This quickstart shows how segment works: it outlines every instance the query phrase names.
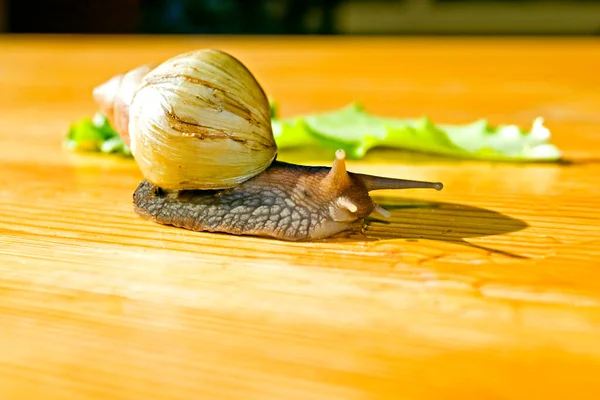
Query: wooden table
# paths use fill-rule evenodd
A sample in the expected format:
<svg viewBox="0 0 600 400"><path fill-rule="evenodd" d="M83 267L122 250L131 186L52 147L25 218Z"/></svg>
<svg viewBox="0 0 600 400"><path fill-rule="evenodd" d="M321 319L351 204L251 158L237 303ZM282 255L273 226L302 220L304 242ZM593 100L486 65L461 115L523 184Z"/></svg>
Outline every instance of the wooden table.
<svg viewBox="0 0 600 400"><path fill-rule="evenodd" d="M436 399L599 398L600 378L600 41L577 39L353 39L68 38L4 37L0 47L0 399L263 399ZM250 67L270 95L279 101L283 116L334 109L358 99L370 111L383 115L417 117L427 113L436 122L461 123L485 117L494 123L529 125L536 116L543 116L570 163L561 165L525 165L462 161L376 150L348 167L354 171L445 182L444 191L378 192L375 199L393 212L390 225L371 220L365 240L334 240L305 244L190 232L141 220L132 210L131 194L141 177L133 161L116 157L74 154L61 150L61 142L70 123L95 112L90 90L97 84L140 63L161 60L186 50L211 46L231 51ZM329 165L334 155L298 150L281 153L282 160Z"/></svg>

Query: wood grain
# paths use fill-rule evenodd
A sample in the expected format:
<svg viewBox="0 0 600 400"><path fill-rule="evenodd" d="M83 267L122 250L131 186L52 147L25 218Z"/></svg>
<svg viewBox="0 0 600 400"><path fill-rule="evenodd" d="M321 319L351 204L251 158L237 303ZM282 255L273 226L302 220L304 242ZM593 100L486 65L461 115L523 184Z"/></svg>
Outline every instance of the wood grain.
<svg viewBox="0 0 600 400"><path fill-rule="evenodd" d="M600 367L600 134L600 41L578 39L340 39L223 38L7 37L0 39L0 349L0 399L15 399L410 399L473 398L481 399L598 398ZM211 46L231 51L246 63L287 115L332 109L357 100L377 114L411 117L426 114L438 122L464 122L485 117L493 123L527 124L541 114L571 163L524 165L453 160L381 150L348 165L352 171L445 182L444 191L378 192L376 200L393 212L390 221L371 220L365 236L303 244L191 232L152 224L135 216L130 197L141 176L131 159L68 153L60 148L68 124L95 111L90 94L94 85L129 68L195 48ZM334 155L300 149L281 153L281 159L310 164L329 164Z"/></svg>

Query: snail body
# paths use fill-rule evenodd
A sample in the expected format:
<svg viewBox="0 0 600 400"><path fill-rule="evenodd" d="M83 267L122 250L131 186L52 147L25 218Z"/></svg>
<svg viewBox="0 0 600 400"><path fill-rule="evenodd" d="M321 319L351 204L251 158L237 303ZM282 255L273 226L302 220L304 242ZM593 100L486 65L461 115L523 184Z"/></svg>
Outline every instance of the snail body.
<svg viewBox="0 0 600 400"><path fill-rule="evenodd" d="M264 92L252 75L240 62L228 54L217 50L201 50L177 56L155 67L145 65L113 78L93 91L94 99L130 149L144 177L133 193L134 210L143 218L157 223L191 230L268 237L289 241L318 240L361 227L366 217L375 211L385 217L390 214L371 199L369 191L384 189L427 188L442 190L442 183L389 178L346 172L344 150L338 150L332 167L301 166L276 160L277 149L270 125L270 108Z"/></svg>

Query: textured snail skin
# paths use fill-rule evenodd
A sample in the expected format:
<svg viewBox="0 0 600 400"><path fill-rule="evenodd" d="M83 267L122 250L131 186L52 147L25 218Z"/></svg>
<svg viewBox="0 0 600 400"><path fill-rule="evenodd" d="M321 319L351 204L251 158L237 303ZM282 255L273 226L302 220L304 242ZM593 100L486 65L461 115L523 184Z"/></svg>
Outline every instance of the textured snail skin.
<svg viewBox="0 0 600 400"><path fill-rule="evenodd" d="M331 236L341 232L361 227L364 218L374 210L375 206L360 178L351 174L346 176L350 179L342 185L326 184L331 169L327 167L310 167L274 162L272 166L260 175L234 188L217 191L164 191L145 180L139 184L133 195L135 211L143 217L158 223L196 231L221 232L237 235L247 235L269 237L289 241L315 240ZM351 212L347 207L348 203L356 205L356 212Z"/></svg>
<svg viewBox="0 0 600 400"><path fill-rule="evenodd" d="M345 153L338 149L332 168L303 166L276 161L264 172L234 188L221 190L164 190L146 180L139 184L133 195L134 210L142 217L160 224L169 225L190 230L268 237L289 241L302 241L322 239L362 227L365 218L374 211L386 216L390 215L370 198L368 191L382 189L425 188L442 189L442 184L380 177L346 172Z"/></svg>

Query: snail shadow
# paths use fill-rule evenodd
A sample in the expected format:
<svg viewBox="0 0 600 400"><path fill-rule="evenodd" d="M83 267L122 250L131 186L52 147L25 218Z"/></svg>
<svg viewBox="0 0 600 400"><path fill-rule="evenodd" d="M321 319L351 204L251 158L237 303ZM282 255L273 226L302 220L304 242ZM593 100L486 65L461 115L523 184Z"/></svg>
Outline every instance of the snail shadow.
<svg viewBox="0 0 600 400"><path fill-rule="evenodd" d="M465 239L505 234L518 231L529 227L524 221L487 209L459 204L423 200L411 198L374 197L374 201L390 212L391 216L385 219L372 215L365 220L366 228L361 235L366 240L404 239L415 241L422 239L442 241L456 243L513 258L528 259L524 256L471 243Z"/></svg>

